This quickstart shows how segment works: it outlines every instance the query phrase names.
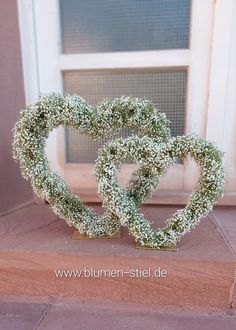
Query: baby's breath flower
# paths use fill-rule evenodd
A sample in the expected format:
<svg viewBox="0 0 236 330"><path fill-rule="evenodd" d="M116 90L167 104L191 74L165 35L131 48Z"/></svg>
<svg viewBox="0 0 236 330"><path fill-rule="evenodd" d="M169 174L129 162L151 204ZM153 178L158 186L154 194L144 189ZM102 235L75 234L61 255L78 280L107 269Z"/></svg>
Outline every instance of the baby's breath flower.
<svg viewBox="0 0 236 330"><path fill-rule="evenodd" d="M97 237L112 234L121 226L116 214L108 210L101 216L97 215L80 200L79 196L73 195L65 181L56 173L50 169L48 160L45 151L46 140L52 130L60 125L78 128L80 132L88 133L94 138L99 138L110 135L125 127L132 129L140 136L148 136L160 142L167 141L170 136L169 122L164 114L159 112L150 101L129 97L123 97L103 101L95 108L88 105L84 99L76 95L64 96L55 93L48 95L42 95L36 102L20 112L20 119L16 124L14 130L13 153L15 159L19 161L22 174L25 178L30 180L36 194L46 199L51 205L55 213L66 220L68 224L73 226L92 237ZM130 188L133 195L137 196L137 203L141 203L146 195L151 192L153 184L148 184L144 190L139 178L139 172L133 175L133 182ZM115 183L112 179L116 167L110 164L110 155L103 154L108 166L105 179L107 189L111 191ZM119 151L113 157L118 158L116 165L118 165L123 153L122 149L123 139L116 142L120 147ZM135 143L131 150L136 151ZM104 201L105 207L110 206Z"/></svg>
<svg viewBox="0 0 236 330"><path fill-rule="evenodd" d="M206 216L219 196L223 195L224 175L222 161L223 155L216 146L210 142L196 136L177 136L169 139L165 142L159 143L153 139L148 137L133 137L123 140L116 140L105 145L100 149L98 157L96 161L95 172L99 187L98 191L104 202L107 208L117 215L123 225L128 226L130 232L140 244L154 248L158 248L175 244L187 233L199 223L202 217ZM200 177L196 186L185 208L176 212L171 218L167 220L164 228L155 231L151 228L150 224L139 211L141 205L145 198L151 194L155 188L161 176L165 171L169 165L175 164L177 160L185 158L189 154L194 159L200 168ZM118 168L117 164L119 159L119 165L126 162L127 159L132 159L140 164L139 170L135 173L130 181L127 191L119 186L116 177L116 173Z"/></svg>

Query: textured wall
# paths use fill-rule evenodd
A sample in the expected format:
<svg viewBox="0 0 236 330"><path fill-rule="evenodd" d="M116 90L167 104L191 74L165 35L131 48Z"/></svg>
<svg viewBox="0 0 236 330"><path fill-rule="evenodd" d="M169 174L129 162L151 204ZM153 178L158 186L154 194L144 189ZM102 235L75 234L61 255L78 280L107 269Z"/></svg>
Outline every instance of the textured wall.
<svg viewBox="0 0 236 330"><path fill-rule="evenodd" d="M12 128L17 120L19 111L25 105L24 94L23 79L21 57L17 7L16 0L1 0L0 3L0 101L0 152L0 213L14 207L31 199L33 195L29 184L25 180L21 178L18 166L12 158L11 144L12 142Z"/></svg>

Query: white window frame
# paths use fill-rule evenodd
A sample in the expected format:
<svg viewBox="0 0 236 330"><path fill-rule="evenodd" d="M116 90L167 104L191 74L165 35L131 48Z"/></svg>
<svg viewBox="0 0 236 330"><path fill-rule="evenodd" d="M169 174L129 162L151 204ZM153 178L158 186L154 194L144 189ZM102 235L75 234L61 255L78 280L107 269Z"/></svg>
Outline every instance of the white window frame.
<svg viewBox="0 0 236 330"><path fill-rule="evenodd" d="M215 134L210 134L208 117L213 115L212 110L215 101L211 103L208 112L210 87L210 73L212 53L212 47L215 6L215 0L192 0L191 12L190 49L128 52L85 54L61 54L59 7L58 0L18 0L18 4L23 64L25 91L27 104L33 103L40 93L58 92L63 93L62 72L68 70L134 68L143 68L184 67L188 69L185 129L185 133L196 133L203 137L212 136L214 141ZM64 129L60 128L49 136L47 147L48 157L53 168L61 174L73 189L84 188L93 191L97 187L95 178L92 178L92 164L76 164L66 163L65 154L65 142ZM182 164L178 164L169 169L168 178L164 178L161 182L157 196L167 196L159 200L165 202L172 202L181 203L186 201L187 192L191 191L197 177L196 165L188 159ZM124 180L133 172L133 165L121 172L120 177ZM223 0L217 1L222 4ZM228 0L229 4L234 1Z"/></svg>

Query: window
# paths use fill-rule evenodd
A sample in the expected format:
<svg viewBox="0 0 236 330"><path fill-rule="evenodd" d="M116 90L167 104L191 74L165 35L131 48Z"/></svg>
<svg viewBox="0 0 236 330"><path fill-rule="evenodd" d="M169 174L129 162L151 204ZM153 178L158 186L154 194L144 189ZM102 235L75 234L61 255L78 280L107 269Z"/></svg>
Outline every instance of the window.
<svg viewBox="0 0 236 330"><path fill-rule="evenodd" d="M174 49L181 49L189 47L190 10L191 0L118 0L60 0L61 33L62 37L62 47L63 53L95 53L129 51L151 50Z"/></svg>
<svg viewBox="0 0 236 330"><path fill-rule="evenodd" d="M63 73L64 91L70 93L76 93L80 95L92 105L96 106L97 103L105 98L111 98L123 95L131 95L152 100L157 107L167 114L170 121L173 135L181 135L184 133L186 88L187 70L182 68L174 69L158 69L112 70L99 70L67 71ZM77 129L66 129L66 158L67 162L77 163L93 163L97 157L97 150L108 140L104 139L99 141L95 141L85 134L79 134ZM123 129L120 133L113 136L121 136L125 137L129 135L127 129Z"/></svg>
<svg viewBox="0 0 236 330"><path fill-rule="evenodd" d="M128 95L151 100L161 112L165 112L170 120L173 135L180 135L184 133L185 121L185 104L187 84L187 71L185 67L162 68L148 67L148 59L145 54L150 51L160 51L164 49L185 49L189 47L190 14L191 0L150 0L146 1L130 0L115 1L111 0L60 0L61 44L63 54L93 54L95 60L98 53L109 53L120 52L120 56L125 58L128 54L137 58L142 58L142 62L134 69L117 69L115 62L111 60L112 69L99 69L63 71L63 84L65 92L79 94L90 104L94 106L105 98L112 98L123 95ZM66 161L74 163L93 163L97 156L97 150L106 140L95 142L87 136L79 133L74 129L67 128L66 133ZM125 137L128 135L128 130L124 129L117 135Z"/></svg>
<svg viewBox="0 0 236 330"><path fill-rule="evenodd" d="M25 86L27 103L34 102L39 93L60 92L77 92L93 106L106 97L110 98L124 94L152 100L160 111L166 112L171 122L172 135L196 133L202 136L206 135L209 88L209 80L214 10L215 0L122 0L118 1L112 0L18 0L24 68ZM96 179L91 175L99 144L69 128L62 128L50 135L47 146L49 159L53 168L59 172L74 189L90 189L96 192ZM187 159L182 163L175 165L168 170L169 175L161 180L159 191L190 191L196 180L197 173L192 162ZM134 170L131 163L121 174L126 179ZM119 134L124 137L130 132L123 130ZM87 148L83 148L85 141Z"/></svg>

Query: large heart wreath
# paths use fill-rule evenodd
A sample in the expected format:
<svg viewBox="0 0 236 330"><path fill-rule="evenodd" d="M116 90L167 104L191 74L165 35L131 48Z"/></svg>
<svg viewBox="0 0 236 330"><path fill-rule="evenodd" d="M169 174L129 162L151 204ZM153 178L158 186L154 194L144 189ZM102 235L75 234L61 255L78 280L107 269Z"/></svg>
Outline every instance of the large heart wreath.
<svg viewBox="0 0 236 330"><path fill-rule="evenodd" d="M99 138L110 135L123 127L131 128L141 136L148 136L159 142L167 141L170 136L169 122L166 118L166 115L158 111L150 101L129 97L116 98L113 100L104 100L95 108L89 105L81 97L74 95L63 96L54 93L49 95L41 96L36 103L29 106L20 112L20 119L16 124L14 130L13 153L15 159L19 161L22 174L26 179L30 179L34 190L38 195L46 199L52 206L55 213L66 220L68 224L76 227L81 233L85 233L91 237L96 237L110 235L116 232L120 225L120 223L115 213L108 210L101 217L94 213L92 209L86 206L77 195L73 195L65 181L56 173L50 169L48 160L45 151L46 138L53 129L61 125L78 128L80 132L88 133L94 138ZM133 183L130 188L139 196L139 206L151 194L152 190L156 183L155 175L152 177L153 183L148 185L147 189L143 189L142 184L143 170L139 170L133 176Z"/></svg>

